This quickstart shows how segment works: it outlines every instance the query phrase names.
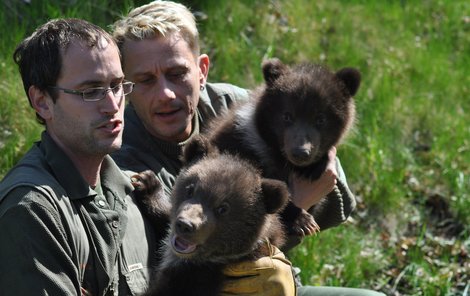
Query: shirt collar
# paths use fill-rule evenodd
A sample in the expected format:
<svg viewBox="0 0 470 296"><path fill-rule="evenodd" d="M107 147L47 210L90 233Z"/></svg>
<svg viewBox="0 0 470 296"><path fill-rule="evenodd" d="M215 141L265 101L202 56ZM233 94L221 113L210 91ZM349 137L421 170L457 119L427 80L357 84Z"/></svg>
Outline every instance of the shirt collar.
<svg viewBox="0 0 470 296"><path fill-rule="evenodd" d="M193 137L199 134L200 126L200 113L198 108L196 109L196 113L192 120L193 125L193 129L189 138L182 142L177 143L161 140L152 136L147 130L136 113L135 109L131 103L126 106L125 121L126 126L124 130L124 135L123 142L131 145L142 149L154 150L159 153L163 152L166 155L175 159L178 159L185 144Z"/></svg>
<svg viewBox="0 0 470 296"><path fill-rule="evenodd" d="M47 161L51 168L53 174L57 180L68 194L70 199L78 199L86 197L96 196L97 194L89 185L81 175L71 160L59 146L55 142L46 131L42 133L40 148L43 152ZM100 174L101 186L105 187L110 190L114 190L114 194L123 198L133 189L129 179L126 177L109 156L105 156L101 168Z"/></svg>

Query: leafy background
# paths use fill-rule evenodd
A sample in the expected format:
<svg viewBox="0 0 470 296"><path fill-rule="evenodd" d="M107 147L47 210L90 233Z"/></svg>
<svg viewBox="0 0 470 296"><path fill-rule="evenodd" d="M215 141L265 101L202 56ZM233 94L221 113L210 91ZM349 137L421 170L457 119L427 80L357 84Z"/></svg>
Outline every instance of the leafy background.
<svg viewBox="0 0 470 296"><path fill-rule="evenodd" d="M332 0L250 1L193 0L184 2L196 13L201 32L203 49L211 58L210 81L227 81L250 89L263 81L259 65L264 57L277 57L290 64L306 60L326 64L335 70L348 65L358 68L364 77L356 100L358 119L354 132L338 150L351 188L357 197L358 207L348 222L341 226L308 238L290 256L294 264L302 268L303 281L311 285L325 285L361 287L382 291L389 295L468 295L470 267L469 258L470 168L470 5L468 1L407 0L349 1ZM11 57L16 45L36 27L51 18L67 16L84 18L106 28L130 8L147 2L123 0L72 1L4 0L1 5L0 71L0 176L4 175L38 137L42 128L34 120L34 114L28 104L19 75Z"/></svg>

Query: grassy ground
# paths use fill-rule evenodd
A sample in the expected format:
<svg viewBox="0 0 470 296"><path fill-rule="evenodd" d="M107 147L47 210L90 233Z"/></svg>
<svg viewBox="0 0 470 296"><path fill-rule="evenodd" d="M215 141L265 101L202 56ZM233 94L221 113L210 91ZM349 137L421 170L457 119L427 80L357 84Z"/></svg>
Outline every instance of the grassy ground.
<svg viewBox="0 0 470 296"><path fill-rule="evenodd" d="M393 295L467 295L469 287L470 157L470 45L470 3L464 0L446 1L425 0L421 1L341 1L337 0L241 1L194 0L188 2L198 13L204 51L211 56L212 66L210 75L211 81L227 81L251 88L261 81L260 61L265 57L278 57L288 64L306 60L324 63L335 69L346 66L358 67L364 78L357 97L358 121L354 133L338 150L350 184L358 199L358 207L348 223L308 239L291 256L294 263L302 268L303 281L312 285L333 285L371 288ZM48 18L67 15L82 17L105 27L128 7L138 1L34 1L28 5L19 1L5 0L1 15L2 37L0 41L0 88L4 95L0 103L0 177L18 159L38 136L40 127L31 120L34 116L29 107L11 56L15 46L23 36Z"/></svg>

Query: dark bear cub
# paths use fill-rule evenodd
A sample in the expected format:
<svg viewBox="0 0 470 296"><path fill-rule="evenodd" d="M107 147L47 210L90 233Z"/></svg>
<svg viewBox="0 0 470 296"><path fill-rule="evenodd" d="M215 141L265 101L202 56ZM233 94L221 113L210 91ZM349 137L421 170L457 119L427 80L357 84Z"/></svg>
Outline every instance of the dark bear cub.
<svg viewBox="0 0 470 296"><path fill-rule="evenodd" d="M355 69L346 67L334 73L323 66L305 63L290 68L277 59L272 59L265 62L262 67L265 84L255 92L250 101L240 106L226 116L214 121L204 136L222 152L234 154L248 160L261 170L264 177L288 181L289 175L293 173L313 180L319 178L325 169L328 161L327 153L334 146L338 145L355 121L355 106L353 98L359 87L361 74ZM312 216L307 212L289 203L282 216L288 227L297 235L310 234L319 230Z"/></svg>
<svg viewBox="0 0 470 296"><path fill-rule="evenodd" d="M262 250L267 238L274 245L281 247L284 242L285 234L278 214L288 201L288 190L284 182L262 178L259 172L249 163L232 155L210 154L184 168L177 178L171 197L171 209L169 213L170 229L163 248L162 260L151 286L149 295L219 295L223 284L224 277L222 271L227 264L249 259L255 259L266 255ZM159 217L164 216L167 209L157 200L164 198L161 188L153 173L146 172L133 177L137 196L145 207L149 209L146 213ZM200 152L200 146L192 145L192 149L184 155Z"/></svg>

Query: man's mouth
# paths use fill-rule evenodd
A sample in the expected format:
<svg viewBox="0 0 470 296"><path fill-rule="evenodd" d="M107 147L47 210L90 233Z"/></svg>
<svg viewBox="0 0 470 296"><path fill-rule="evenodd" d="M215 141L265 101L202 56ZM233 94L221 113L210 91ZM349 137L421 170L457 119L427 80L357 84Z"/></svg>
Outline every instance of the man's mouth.
<svg viewBox="0 0 470 296"><path fill-rule="evenodd" d="M167 118L165 117L170 117L174 115L180 111L182 109L176 109L174 110L166 111L156 112L156 115L160 117Z"/></svg>
<svg viewBox="0 0 470 296"><path fill-rule="evenodd" d="M111 121L107 121L107 122L100 125L99 125L98 129L102 130L106 132L114 134L114 133L118 133L121 131L122 127L122 121L120 120L113 120Z"/></svg>

